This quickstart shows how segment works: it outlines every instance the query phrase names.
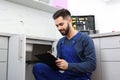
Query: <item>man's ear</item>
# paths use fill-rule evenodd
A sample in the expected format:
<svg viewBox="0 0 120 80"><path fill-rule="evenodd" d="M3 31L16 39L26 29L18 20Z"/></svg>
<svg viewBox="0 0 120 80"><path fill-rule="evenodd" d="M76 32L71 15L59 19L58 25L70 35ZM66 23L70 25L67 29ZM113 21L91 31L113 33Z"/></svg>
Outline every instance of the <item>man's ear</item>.
<svg viewBox="0 0 120 80"><path fill-rule="evenodd" d="M72 18L69 17L68 20L71 24L72 22Z"/></svg>

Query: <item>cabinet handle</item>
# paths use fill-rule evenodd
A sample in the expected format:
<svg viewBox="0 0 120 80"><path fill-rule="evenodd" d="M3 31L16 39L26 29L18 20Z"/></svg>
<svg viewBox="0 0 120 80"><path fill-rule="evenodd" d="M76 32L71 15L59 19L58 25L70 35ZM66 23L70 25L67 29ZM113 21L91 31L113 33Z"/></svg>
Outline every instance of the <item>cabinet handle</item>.
<svg viewBox="0 0 120 80"><path fill-rule="evenodd" d="M21 61L22 61L25 55L26 46L24 45L26 45L26 41L24 40L26 40L26 36L23 34L21 34L19 38L19 48L18 52L19 50L18 55L18 60Z"/></svg>
<svg viewBox="0 0 120 80"><path fill-rule="evenodd" d="M21 39L19 39L19 47L18 58L19 62L22 58L22 46L23 40Z"/></svg>

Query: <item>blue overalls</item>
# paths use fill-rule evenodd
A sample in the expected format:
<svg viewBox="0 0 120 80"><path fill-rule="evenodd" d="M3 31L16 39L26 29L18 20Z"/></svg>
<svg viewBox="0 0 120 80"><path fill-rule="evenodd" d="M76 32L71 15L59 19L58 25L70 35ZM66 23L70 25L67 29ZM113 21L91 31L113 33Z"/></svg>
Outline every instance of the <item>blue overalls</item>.
<svg viewBox="0 0 120 80"><path fill-rule="evenodd" d="M76 33L78 34L73 38L72 42L73 43L69 45L65 45L65 41L66 37L63 38L62 45L61 47L62 53L61 57L67 61L69 63L77 63L81 62L79 57L78 57L77 53L75 49L75 46L74 46L76 42L76 41L80 35L80 33ZM89 80L89 78L86 73L74 72L66 70L64 73L64 75L66 75L68 79L69 80Z"/></svg>
<svg viewBox="0 0 120 80"><path fill-rule="evenodd" d="M88 76L84 73L80 73L79 71L79 73L66 70L66 71L63 72L65 73L61 73L58 71L56 71L52 69L47 65L43 63L37 63L39 64L35 64L33 68L33 73L35 77L36 80L89 80ZM72 44L68 46L69 45L65 45L65 38L66 40L65 36L62 41L61 49L62 53L62 58L64 59L69 63L79 63L80 61L79 57L77 55L76 51L74 47L76 41L78 37L79 35L80 37L80 33L78 33L73 39Z"/></svg>

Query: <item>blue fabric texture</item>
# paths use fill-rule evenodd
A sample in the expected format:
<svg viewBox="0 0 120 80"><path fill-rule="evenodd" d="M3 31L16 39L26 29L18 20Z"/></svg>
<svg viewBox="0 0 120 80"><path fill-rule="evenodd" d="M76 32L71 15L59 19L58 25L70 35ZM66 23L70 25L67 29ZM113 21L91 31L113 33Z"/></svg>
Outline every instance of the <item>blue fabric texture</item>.
<svg viewBox="0 0 120 80"><path fill-rule="evenodd" d="M61 57L67 61L69 63L80 63L81 61L77 55L77 53L74 46L76 44L76 40L78 39L81 34L82 33L79 33L75 36L74 36L70 44L66 45L65 42L66 39L67 41L66 37L63 38L61 48ZM89 74L91 73L88 73L76 72L69 70L65 70L67 71L63 72L71 77L72 75L73 80L77 77L77 78L81 80L83 78L87 80L88 79L90 79L90 75L86 75Z"/></svg>
<svg viewBox="0 0 120 80"><path fill-rule="evenodd" d="M90 79L82 78L81 79L78 77L74 78L74 76L67 75L66 73L62 73L56 70L51 69L49 66L43 63L39 63L35 64L33 68L33 72L35 79L36 80L88 80Z"/></svg>

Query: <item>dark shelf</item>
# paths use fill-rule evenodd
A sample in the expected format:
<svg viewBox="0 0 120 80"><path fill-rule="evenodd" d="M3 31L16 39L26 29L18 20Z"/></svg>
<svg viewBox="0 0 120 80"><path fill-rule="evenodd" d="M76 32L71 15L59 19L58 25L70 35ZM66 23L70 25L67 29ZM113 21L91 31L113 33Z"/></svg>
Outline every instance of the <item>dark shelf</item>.
<svg viewBox="0 0 120 80"><path fill-rule="evenodd" d="M28 64L34 64L39 62L41 61L33 61L29 60L25 62Z"/></svg>
<svg viewBox="0 0 120 80"><path fill-rule="evenodd" d="M72 24L74 28L75 29L82 32L89 33L95 33L95 19L94 15L87 15L83 16L72 16Z"/></svg>

